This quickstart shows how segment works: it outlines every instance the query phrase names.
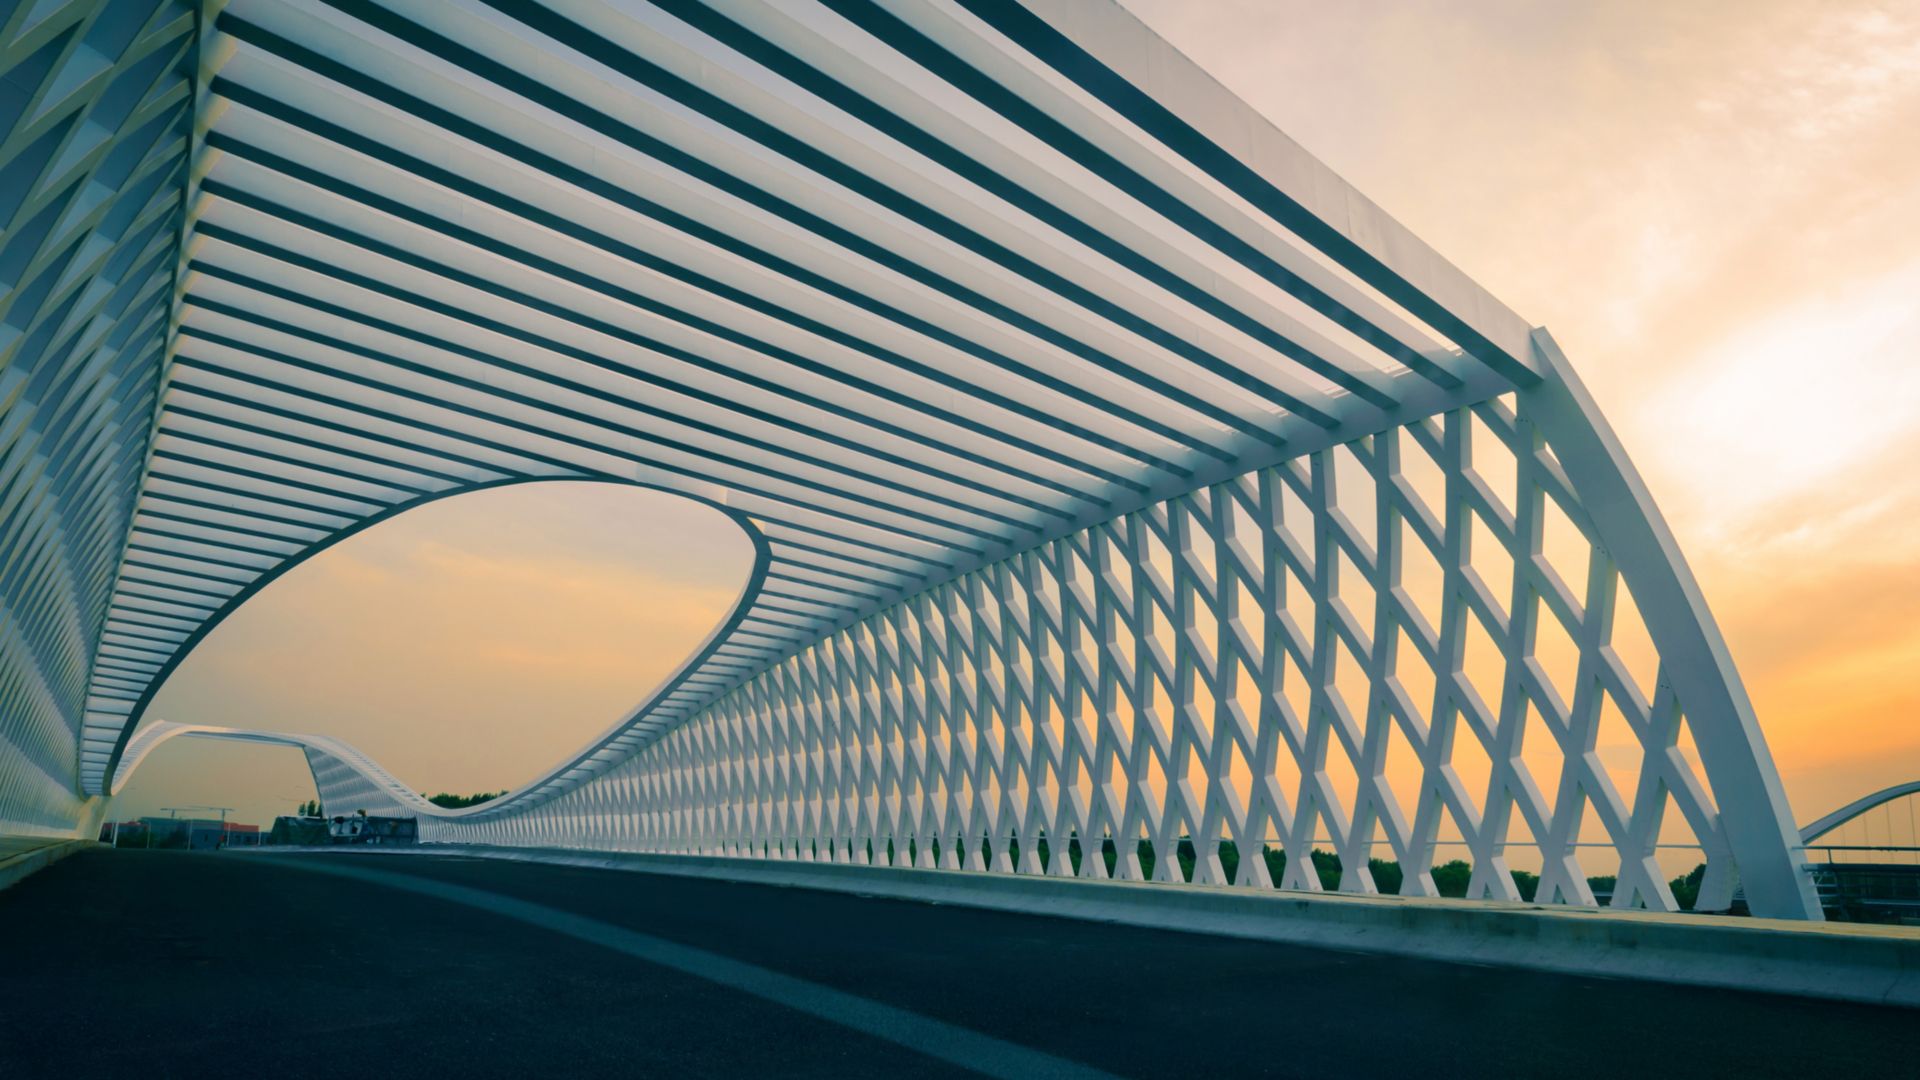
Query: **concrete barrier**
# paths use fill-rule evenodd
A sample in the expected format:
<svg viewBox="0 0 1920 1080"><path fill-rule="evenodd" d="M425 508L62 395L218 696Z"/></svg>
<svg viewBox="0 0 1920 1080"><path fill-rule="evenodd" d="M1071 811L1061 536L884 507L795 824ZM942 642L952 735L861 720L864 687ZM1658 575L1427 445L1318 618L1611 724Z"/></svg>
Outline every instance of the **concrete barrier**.
<svg viewBox="0 0 1920 1080"><path fill-rule="evenodd" d="M78 851L97 845L97 841L89 839L47 839L40 843L38 838L4 837L0 841L0 890L5 890L31 874Z"/></svg>
<svg viewBox="0 0 1920 1080"><path fill-rule="evenodd" d="M423 845L410 848L310 849L372 851L395 855L453 855L614 869L812 889L1340 949L1611 978L1636 979L1920 1008L1920 929L1698 915L1575 909L1533 904L1308 893L782 861L461 845Z"/></svg>

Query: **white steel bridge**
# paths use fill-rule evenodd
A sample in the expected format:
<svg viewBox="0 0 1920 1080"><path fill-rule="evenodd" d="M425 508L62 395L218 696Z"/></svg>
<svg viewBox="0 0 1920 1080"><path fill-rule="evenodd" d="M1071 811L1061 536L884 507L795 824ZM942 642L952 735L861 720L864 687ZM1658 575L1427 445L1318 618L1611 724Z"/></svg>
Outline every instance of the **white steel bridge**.
<svg viewBox="0 0 1920 1080"><path fill-rule="evenodd" d="M733 611L679 671L600 737L510 796L460 812L426 807L352 748L304 742L329 805L387 790L432 839L1128 878L1192 884L1316 890L1315 844L1340 856L1343 890L1373 892L1372 858L1405 867L1402 894L1435 895L1429 866L1464 857L1474 897L1517 898L1511 867L1539 868L1538 900L1591 906L1590 875L1612 873L1614 906L1673 907L1658 851L1684 834L1705 863L1698 907L1723 907L1738 886L1756 914L1819 918L1792 817L1748 698L1694 580L1624 451L1552 340L1492 298L1119 7L1104 0L555 0L0 0L0 832L86 833L141 753L178 728L139 727L161 681L215 624L290 567L344 537L426 501L505 483L558 479L621 480L716 505L755 542L755 567ZM1040 859L1041 839L1115 839L1114 859ZM1225 850L1285 854L1278 881L1260 857L1222 863ZM1194 844L1191 882L1169 852Z"/></svg>

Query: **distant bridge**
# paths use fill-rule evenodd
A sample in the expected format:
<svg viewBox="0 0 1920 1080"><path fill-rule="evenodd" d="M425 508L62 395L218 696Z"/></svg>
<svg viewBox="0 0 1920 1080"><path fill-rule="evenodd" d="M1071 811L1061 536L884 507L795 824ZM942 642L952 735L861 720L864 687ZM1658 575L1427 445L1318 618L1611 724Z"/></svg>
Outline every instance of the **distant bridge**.
<svg viewBox="0 0 1920 1080"><path fill-rule="evenodd" d="M1851 802L1805 826L1800 833L1816 885L1826 908L1843 919L1920 925L1920 780L1890 786ZM1895 808L1904 802L1904 814Z"/></svg>
<svg viewBox="0 0 1920 1080"><path fill-rule="evenodd" d="M1871 811L1910 795L1920 794L1920 781L1911 781L1890 786L1862 797L1841 807L1803 827L1799 832L1802 844L1810 844L1860 818Z"/></svg>

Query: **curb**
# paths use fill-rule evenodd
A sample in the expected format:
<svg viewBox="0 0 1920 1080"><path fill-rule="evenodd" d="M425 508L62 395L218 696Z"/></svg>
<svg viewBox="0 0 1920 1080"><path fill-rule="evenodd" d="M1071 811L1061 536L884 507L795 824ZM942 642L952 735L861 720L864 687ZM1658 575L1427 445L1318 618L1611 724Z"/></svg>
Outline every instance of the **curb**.
<svg viewBox="0 0 1920 1080"><path fill-rule="evenodd" d="M1920 1008L1920 928L1859 926L1717 916L1577 909L1531 904L1267 891L940 870L774 861L712 856L646 854L431 844L408 848L325 848L306 851L463 856L609 869L803 888L1362 952L1611 978L1630 979Z"/></svg>
<svg viewBox="0 0 1920 1080"><path fill-rule="evenodd" d="M97 841L86 839L50 840L47 844L0 860L0 891L7 889L32 874L72 854L98 845Z"/></svg>

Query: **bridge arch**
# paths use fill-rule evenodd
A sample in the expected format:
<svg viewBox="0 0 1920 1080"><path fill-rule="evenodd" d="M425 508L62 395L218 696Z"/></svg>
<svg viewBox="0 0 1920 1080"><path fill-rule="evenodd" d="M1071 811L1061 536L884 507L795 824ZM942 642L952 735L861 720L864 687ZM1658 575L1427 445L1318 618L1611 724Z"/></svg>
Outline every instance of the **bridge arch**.
<svg viewBox="0 0 1920 1080"><path fill-rule="evenodd" d="M1907 796L1920 794L1920 779L1890 786L1864 796L1833 811L1801 828L1799 833L1801 844L1811 844L1865 814L1881 806Z"/></svg>

